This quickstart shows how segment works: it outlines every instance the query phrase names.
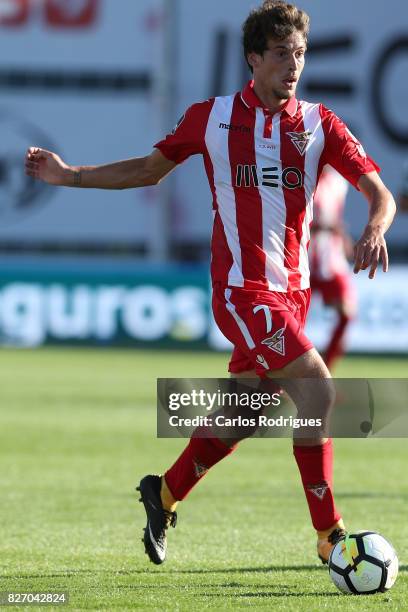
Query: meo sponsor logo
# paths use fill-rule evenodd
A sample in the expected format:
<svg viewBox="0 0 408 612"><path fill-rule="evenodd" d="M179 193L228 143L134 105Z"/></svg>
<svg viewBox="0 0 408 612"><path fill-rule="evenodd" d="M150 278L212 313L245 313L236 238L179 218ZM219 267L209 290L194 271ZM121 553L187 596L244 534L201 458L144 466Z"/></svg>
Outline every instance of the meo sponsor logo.
<svg viewBox="0 0 408 612"><path fill-rule="evenodd" d="M303 187L303 174L297 167L285 167L280 174L278 166L262 167L260 177L257 165L237 164L235 174L235 187L258 187L260 183L264 186L277 188L281 185L289 189L294 189Z"/></svg>

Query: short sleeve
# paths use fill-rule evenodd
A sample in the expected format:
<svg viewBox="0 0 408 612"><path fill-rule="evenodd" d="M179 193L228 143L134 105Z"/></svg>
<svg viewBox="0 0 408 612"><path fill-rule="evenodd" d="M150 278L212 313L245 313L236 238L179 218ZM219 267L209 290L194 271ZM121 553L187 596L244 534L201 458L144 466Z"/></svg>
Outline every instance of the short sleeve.
<svg viewBox="0 0 408 612"><path fill-rule="evenodd" d="M199 154L203 154L205 147L205 134L213 100L206 100L208 101L193 104L178 121L173 131L162 140L154 145L166 158L178 164L180 164L192 155Z"/></svg>
<svg viewBox="0 0 408 612"><path fill-rule="evenodd" d="M325 139L325 144L323 152L323 163L328 163L332 166L358 190L357 183L362 175L375 171L379 172L380 168L373 159L367 155L362 145L343 122L332 111L321 105L320 111Z"/></svg>

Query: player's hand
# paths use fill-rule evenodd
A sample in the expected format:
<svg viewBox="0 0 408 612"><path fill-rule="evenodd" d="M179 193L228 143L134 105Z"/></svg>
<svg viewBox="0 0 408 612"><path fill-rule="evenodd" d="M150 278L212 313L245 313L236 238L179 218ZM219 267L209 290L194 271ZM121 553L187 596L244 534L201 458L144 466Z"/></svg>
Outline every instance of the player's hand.
<svg viewBox="0 0 408 612"><path fill-rule="evenodd" d="M359 239L354 248L354 267L353 271L357 274L360 270L364 270L370 267L369 278L372 279L375 277L376 271L380 261L382 261L382 268L384 272L388 272L388 257L387 248L383 232L377 229L367 226L361 238Z"/></svg>
<svg viewBox="0 0 408 612"><path fill-rule="evenodd" d="M62 185L66 184L68 175L70 171L70 167L56 154L47 150L35 147L31 147L26 151L25 162L25 174L53 185Z"/></svg>

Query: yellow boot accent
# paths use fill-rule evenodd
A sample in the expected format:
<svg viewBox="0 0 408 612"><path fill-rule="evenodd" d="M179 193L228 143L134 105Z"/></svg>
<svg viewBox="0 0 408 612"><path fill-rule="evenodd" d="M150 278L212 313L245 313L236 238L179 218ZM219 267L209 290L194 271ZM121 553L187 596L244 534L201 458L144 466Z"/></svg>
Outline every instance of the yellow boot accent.
<svg viewBox="0 0 408 612"><path fill-rule="evenodd" d="M331 552L335 544L330 541L330 536L334 530L339 529L345 532L345 527L344 523L342 519L341 519L332 526L332 527L326 530L322 531L317 531L318 540L317 541L317 552L319 557L323 563L327 563Z"/></svg>
<svg viewBox="0 0 408 612"><path fill-rule="evenodd" d="M161 476L161 489L160 493L162 504L164 509L170 512L174 512L178 504L178 500L174 498L169 489L165 480L164 476Z"/></svg>

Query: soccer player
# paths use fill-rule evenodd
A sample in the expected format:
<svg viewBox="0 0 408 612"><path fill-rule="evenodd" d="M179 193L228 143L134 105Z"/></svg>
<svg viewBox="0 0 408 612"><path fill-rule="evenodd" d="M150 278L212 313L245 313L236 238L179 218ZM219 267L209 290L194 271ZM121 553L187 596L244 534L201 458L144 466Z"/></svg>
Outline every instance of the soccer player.
<svg viewBox="0 0 408 612"><path fill-rule="evenodd" d="M150 155L98 166L70 166L54 153L33 146L27 152L26 173L53 184L88 188L125 189L157 184L179 164L194 154L202 155L213 197L212 274L214 316L222 331L235 345L228 369L234 377L313 378L316 382L313 390L307 389L297 407L299 411L317 404L329 409L333 401L331 387L325 383L330 375L325 363L303 331L310 295L307 250L314 192L322 167L328 162L366 197L369 210L368 222L356 246L354 272L370 268L369 277L373 279L380 261L385 272L389 266L384 235L395 213L395 202L377 174L378 168L340 119L323 105L296 100L296 87L304 67L309 19L304 12L285 2L268 0L250 14L243 26L244 54L254 78L241 91L229 96L213 98L190 106L171 134L157 144ZM152 562L159 564L165 560L167 545L167 528L176 524L176 506L214 465L234 451L237 440L217 438L212 430L198 427L185 449L163 476L148 475L141 480L140 491L148 518L143 543ZM345 532L341 516L335 505L333 490L333 448L330 438L295 439L294 451L317 539L318 555L326 563L333 544Z"/></svg>
<svg viewBox="0 0 408 612"><path fill-rule="evenodd" d="M324 304L336 310L337 320L328 344L323 354L328 369L332 370L335 362L342 354L344 350L343 346L346 329L356 313L357 306L355 289L352 283L347 257L351 251L351 239L345 231L343 219L345 201L348 189L348 183L341 175L327 164L323 169L314 199L314 209L309 255L311 292L320 292Z"/></svg>

